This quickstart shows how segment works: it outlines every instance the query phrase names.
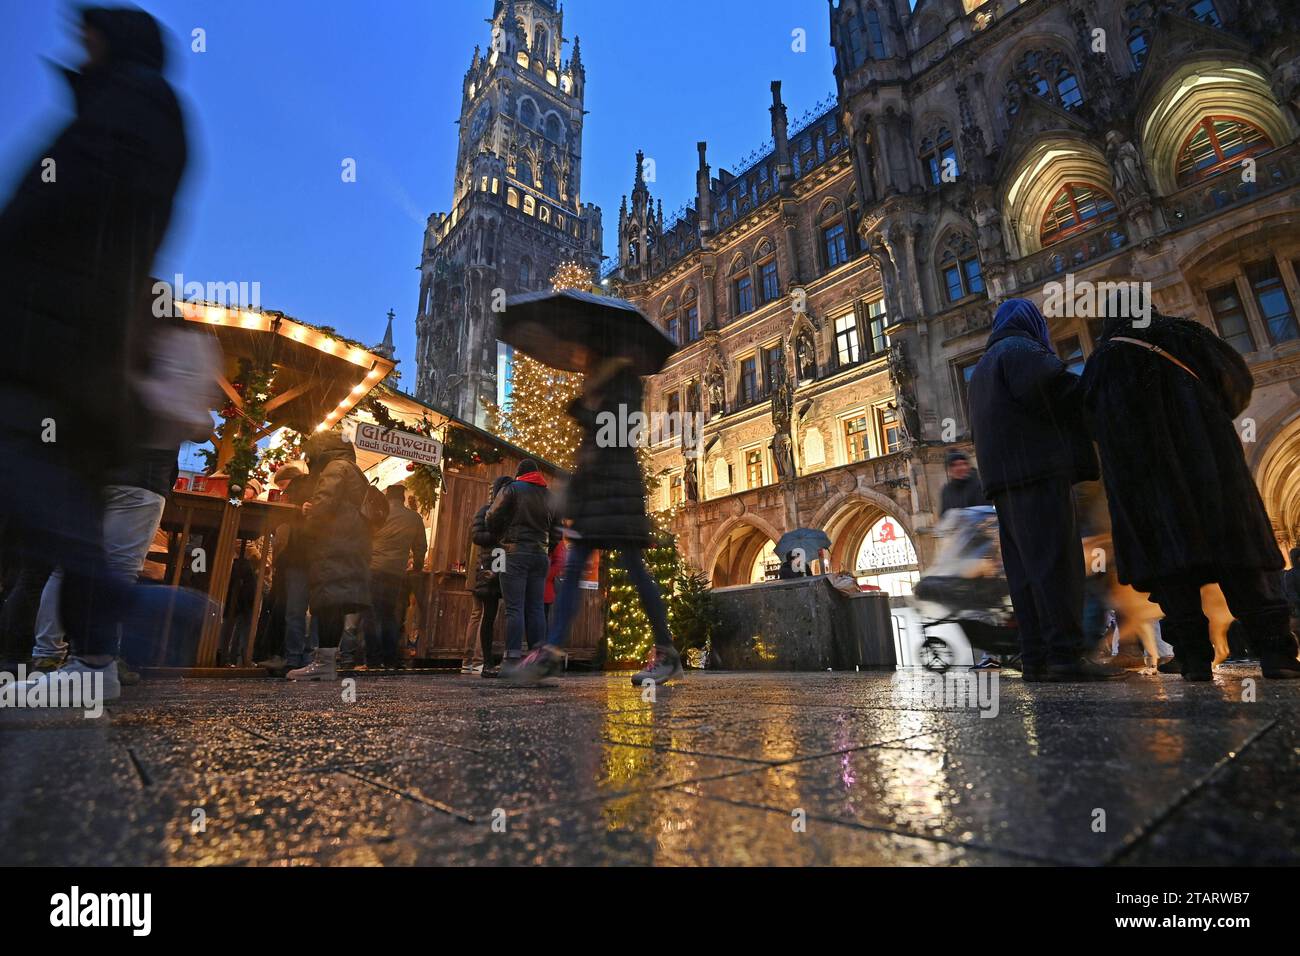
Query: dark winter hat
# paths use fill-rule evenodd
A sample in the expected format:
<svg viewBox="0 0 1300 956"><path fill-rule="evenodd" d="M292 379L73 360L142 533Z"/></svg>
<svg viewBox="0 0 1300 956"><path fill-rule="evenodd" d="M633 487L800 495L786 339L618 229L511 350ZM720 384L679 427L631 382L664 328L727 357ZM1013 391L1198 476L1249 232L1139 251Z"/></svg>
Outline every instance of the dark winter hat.
<svg viewBox="0 0 1300 956"><path fill-rule="evenodd" d="M532 458L525 458L519 462L516 472L516 477L532 472L539 471L538 463Z"/></svg>
<svg viewBox="0 0 1300 956"><path fill-rule="evenodd" d="M491 496L494 497L501 492L501 490L512 483L512 479L508 476L503 475L496 478L492 485L491 492Z"/></svg>
<svg viewBox="0 0 1300 956"><path fill-rule="evenodd" d="M396 483L391 485L387 486L384 493L390 497L397 497L404 501L406 489L404 484L400 483Z"/></svg>
<svg viewBox="0 0 1300 956"><path fill-rule="evenodd" d="M82 22L101 33L108 46L107 58L109 62L133 62L155 70L161 70L165 60L165 51L162 33L154 17L142 10L131 6L108 7L87 6L80 10Z"/></svg>
<svg viewBox="0 0 1300 956"><path fill-rule="evenodd" d="M950 467L954 463L958 461L969 461L969 456L966 452L959 450L950 450L945 457L945 463L946 467Z"/></svg>

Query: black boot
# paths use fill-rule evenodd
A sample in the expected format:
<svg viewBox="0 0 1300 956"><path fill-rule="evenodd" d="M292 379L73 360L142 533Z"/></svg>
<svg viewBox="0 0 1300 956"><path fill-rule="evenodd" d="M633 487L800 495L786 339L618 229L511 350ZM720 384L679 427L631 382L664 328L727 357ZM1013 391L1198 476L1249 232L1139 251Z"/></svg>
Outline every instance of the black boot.
<svg viewBox="0 0 1300 956"><path fill-rule="evenodd" d="M1272 679L1300 679L1300 662L1297 658L1297 644L1295 636L1289 632L1284 635L1267 641L1260 641L1260 664L1263 676Z"/></svg>
<svg viewBox="0 0 1300 956"><path fill-rule="evenodd" d="M1173 646L1183 679L1192 682L1207 682L1213 679L1212 663L1214 652L1210 639L1208 620L1202 617L1197 621L1171 622L1167 619L1163 622L1161 630L1165 640Z"/></svg>

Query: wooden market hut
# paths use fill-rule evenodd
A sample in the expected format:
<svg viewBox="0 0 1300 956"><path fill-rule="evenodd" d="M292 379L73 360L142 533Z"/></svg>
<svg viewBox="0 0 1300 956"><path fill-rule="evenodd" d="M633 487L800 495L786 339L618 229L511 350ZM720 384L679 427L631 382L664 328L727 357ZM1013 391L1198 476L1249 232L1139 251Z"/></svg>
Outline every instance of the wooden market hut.
<svg viewBox="0 0 1300 956"><path fill-rule="evenodd" d="M482 449L481 461L445 461L442 467L443 486L435 506L426 517L430 544L424 572L410 572L414 599L407 618L408 654L417 661L432 664L460 662L473 601L471 590L474 549L471 539L471 519L486 500L492 483L498 475L514 476L519 461L528 456L536 459L551 485L560 491L567 476L562 469L490 433L385 384L377 386L371 397L396 421L430 430L445 443L468 444ZM598 665L603 662L603 605L593 572L582 589L580 608L565 649L571 661ZM389 456L357 448L357 464L381 488L405 479L405 463L388 460ZM495 650L504 649L504 605L497 619ZM375 418L369 412L360 408L354 417L367 421Z"/></svg>

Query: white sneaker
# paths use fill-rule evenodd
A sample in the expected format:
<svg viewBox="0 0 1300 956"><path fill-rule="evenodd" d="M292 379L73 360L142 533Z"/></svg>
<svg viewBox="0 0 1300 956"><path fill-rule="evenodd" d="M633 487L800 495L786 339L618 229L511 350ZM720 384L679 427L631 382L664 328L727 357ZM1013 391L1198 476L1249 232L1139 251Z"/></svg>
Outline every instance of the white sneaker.
<svg viewBox="0 0 1300 956"><path fill-rule="evenodd" d="M58 670L39 673L24 682L25 693L30 696L39 694L45 705L51 707L84 706L90 694L96 694L95 700L102 702L117 700L121 695L121 684L119 680L116 660L102 667L95 667L76 657L69 657L66 663ZM67 689L72 681L82 681L82 692L77 695L70 694ZM95 680L95 675L102 675L102 682Z"/></svg>
<svg viewBox="0 0 1300 956"><path fill-rule="evenodd" d="M286 675L287 679L293 681L338 681L336 666L337 648L317 648L314 654L313 661L304 667L289 671Z"/></svg>
<svg viewBox="0 0 1300 956"><path fill-rule="evenodd" d="M480 664L462 663L460 670L461 673L467 675L478 675L482 673L484 664L478 663Z"/></svg>

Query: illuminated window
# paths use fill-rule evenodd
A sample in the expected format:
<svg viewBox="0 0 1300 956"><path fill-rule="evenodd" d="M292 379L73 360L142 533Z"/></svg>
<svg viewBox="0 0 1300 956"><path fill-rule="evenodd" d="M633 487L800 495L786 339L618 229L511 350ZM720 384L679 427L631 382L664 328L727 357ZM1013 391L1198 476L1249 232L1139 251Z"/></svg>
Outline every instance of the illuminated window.
<svg viewBox="0 0 1300 956"><path fill-rule="evenodd" d="M840 366L847 366L858 362L860 358L860 344L856 316L852 313L836 318L834 327L837 359Z"/></svg>
<svg viewBox="0 0 1300 956"><path fill-rule="evenodd" d="M885 407L877 410L879 426L880 444L884 455L899 451L902 446L902 429L896 408Z"/></svg>
<svg viewBox="0 0 1300 956"><path fill-rule="evenodd" d="M672 478L670 486L670 498L669 503L670 507L682 506L685 502L684 484L682 475L677 475Z"/></svg>
<svg viewBox="0 0 1300 956"><path fill-rule="evenodd" d="M846 451L848 462L865 461L869 456L868 438L869 432L868 417L864 414L844 421L844 430Z"/></svg>
<svg viewBox="0 0 1300 956"><path fill-rule="evenodd" d="M1255 345L1244 307L1234 282L1209 290L1208 299L1217 330L1221 338L1243 355L1255 351Z"/></svg>
<svg viewBox="0 0 1300 956"><path fill-rule="evenodd" d="M1055 242L1081 231L1099 222L1116 218L1117 210L1114 201L1107 193L1096 187L1082 183L1069 183L1062 187L1053 199L1044 215L1040 232L1040 241L1045 245Z"/></svg>
<svg viewBox="0 0 1300 956"><path fill-rule="evenodd" d="M889 346L888 337L885 331L889 323L884 299L881 298L868 303L868 324L869 342L872 354L877 356L886 352Z"/></svg>
<svg viewBox="0 0 1300 956"><path fill-rule="evenodd" d="M542 204L538 211L538 216L541 222L550 222L550 208Z"/></svg>
<svg viewBox="0 0 1300 956"><path fill-rule="evenodd" d="M1273 345L1300 337L1295 311L1284 287L1276 261L1269 259L1246 266L1245 272L1261 316Z"/></svg>
<svg viewBox="0 0 1300 956"><path fill-rule="evenodd" d="M535 214L536 208L536 200L530 195L525 195L523 202L523 212L526 214L531 216Z"/></svg>
<svg viewBox="0 0 1300 956"><path fill-rule="evenodd" d="M509 207L515 208L519 208L519 193L512 187L507 187L507 203Z"/></svg>
<svg viewBox="0 0 1300 956"><path fill-rule="evenodd" d="M1215 174L1240 163L1243 158L1270 150L1273 145L1269 137L1256 127L1244 121L1226 116L1212 116L1202 119L1188 136L1180 152L1176 169L1178 186L1183 186Z"/></svg>
<svg viewBox="0 0 1300 956"><path fill-rule="evenodd" d="M747 487L752 488L761 487L764 483L762 453L760 449L754 449L746 452L746 467Z"/></svg>

